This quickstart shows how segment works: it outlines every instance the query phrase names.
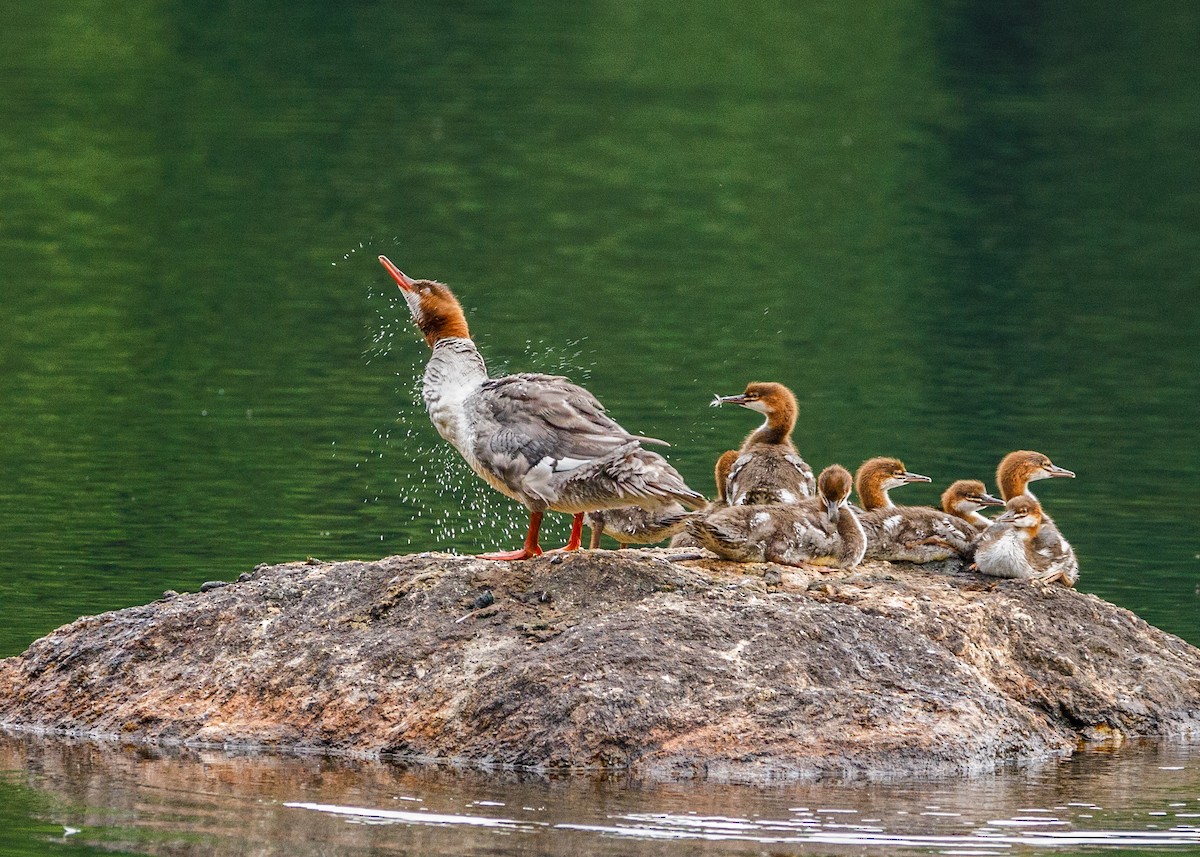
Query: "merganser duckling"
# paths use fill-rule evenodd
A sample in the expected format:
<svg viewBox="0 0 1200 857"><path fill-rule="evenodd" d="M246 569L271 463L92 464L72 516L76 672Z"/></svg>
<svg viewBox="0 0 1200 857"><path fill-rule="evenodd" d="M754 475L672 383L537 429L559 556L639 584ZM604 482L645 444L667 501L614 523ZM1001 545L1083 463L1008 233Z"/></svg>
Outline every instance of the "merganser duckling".
<svg viewBox="0 0 1200 857"><path fill-rule="evenodd" d="M922 563L969 555L971 543L976 535L975 528L951 514L930 507L910 506L897 506L890 500L889 489L913 482L931 482L929 477L910 472L899 459L877 456L863 463L856 474L856 489L863 509L860 520L867 537L866 557L873 560L900 561Z"/></svg>
<svg viewBox="0 0 1200 857"><path fill-rule="evenodd" d="M1044 525L1044 517L1039 501L1027 494L1020 494L1007 501L1005 512L997 517L978 540L973 568L986 575L1005 578L1034 580L1046 582L1061 582L1064 586L1073 587L1078 578L1078 563L1073 551L1065 541L1060 539L1046 547L1037 547L1038 533Z"/></svg>
<svg viewBox="0 0 1200 857"><path fill-rule="evenodd" d="M1005 502L1020 494L1034 495L1028 490L1028 484L1033 481L1059 477L1074 478L1076 473L1056 465L1044 454L1027 450L1019 450L1010 453L1004 457L998 466L996 475L998 488Z"/></svg>
<svg viewBox="0 0 1200 857"><path fill-rule="evenodd" d="M1028 487L1030 482L1050 478L1075 478L1074 472L1056 465L1044 454L1028 450L1017 450L1006 455L998 465L996 477L1000 496L1006 501L1023 494L1030 497L1034 496ZM1034 545L1035 549L1049 551L1052 555L1069 551L1073 552L1052 519L1043 510L1041 524Z"/></svg>
<svg viewBox="0 0 1200 857"><path fill-rule="evenodd" d="M781 384L772 382L753 382L747 385L743 394L730 396L715 396L711 405L716 408L725 403L735 404L766 415L765 423L747 436L729 470L723 492L729 505L755 505L775 503L795 503L813 497L817 490L812 468L800 457L791 438L798 414L796 398L790 389Z"/></svg>
<svg viewBox="0 0 1200 857"><path fill-rule="evenodd" d="M656 510L675 502L694 509L704 507L706 499L688 487L678 472L657 454L641 448L642 443L669 445L662 441L632 434L613 421L591 393L560 376L524 373L489 380L484 361L470 335L465 315L458 300L443 283L409 278L384 256L378 258L402 291L414 321L433 351L424 374L422 394L430 417L439 434L455 447L475 473L498 491L528 507L531 519L522 549L481 555L485 559L521 560L542 554L537 535L546 509L573 514L571 537L564 551L580 547L583 517L588 511L634 505Z"/></svg>
<svg viewBox="0 0 1200 857"><path fill-rule="evenodd" d="M970 559L980 530L966 514L973 513L987 522L976 510L987 505L1003 505L1002 501L986 493L981 482L961 479L943 493L941 509L922 506L876 506L859 516L868 540L866 555L868 559L925 563L954 558ZM868 473L865 481L876 479L886 481L900 479L896 471L880 466L873 474ZM865 487L860 477L860 498L865 489L873 504L878 500L878 486ZM895 462L899 471L907 473L900 462ZM908 481L922 481L911 477Z"/></svg>
<svg viewBox="0 0 1200 857"><path fill-rule="evenodd" d="M718 459L714 467L714 477L716 485L716 498L713 503L726 506L730 505L727 493L729 477L734 465L740 457L740 450L726 450Z"/></svg>
<svg viewBox="0 0 1200 857"><path fill-rule="evenodd" d="M649 510L634 506L590 512L584 515L584 524L591 528L590 550L599 548L602 534L610 536L618 542L619 550L634 544L653 544L682 533L685 527L688 511L680 503L672 503L657 510Z"/></svg>
<svg viewBox="0 0 1200 857"><path fill-rule="evenodd" d="M958 480L950 485L941 497L942 509L970 523L981 533L991 524L991 520L981 514L979 510L988 506L1003 506L1005 501L987 492L984 483L978 480Z"/></svg>
<svg viewBox="0 0 1200 857"><path fill-rule="evenodd" d="M772 562L790 565L827 565L845 569L854 567L862 561L866 547L866 538L856 513L848 503L853 484L849 471L839 465L832 465L823 470L818 480L817 497L799 503L731 506L689 516L688 531L703 546L725 559L747 562Z"/></svg>

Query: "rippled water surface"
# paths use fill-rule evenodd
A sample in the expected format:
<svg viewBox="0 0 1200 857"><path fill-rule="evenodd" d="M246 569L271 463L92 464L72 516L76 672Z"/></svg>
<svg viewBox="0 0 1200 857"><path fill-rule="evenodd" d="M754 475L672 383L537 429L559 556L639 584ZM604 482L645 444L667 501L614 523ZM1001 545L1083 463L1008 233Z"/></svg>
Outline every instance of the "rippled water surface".
<svg viewBox="0 0 1200 857"><path fill-rule="evenodd" d="M825 783L758 788L684 784L668 786L574 777L551 779L525 774L416 769L365 762L231 756L218 753L160 753L10 736L0 740L0 829L17 814L26 827L7 832L9 847L54 843L154 854L369 854L426 855L876 854L909 853L985 855L1122 849L1123 854L1165 849L1193 853L1200 850L1200 753L1195 748L1129 747L1118 756L1093 753L1028 769L970 780L865 784Z"/></svg>
<svg viewBox="0 0 1200 857"><path fill-rule="evenodd" d="M711 463L754 425L753 415L706 405L756 379L787 382L800 396L799 448L816 467L891 453L935 481L896 498L930 504L953 478L990 476L1005 451L1034 447L1079 474L1038 492L1082 558L1081 586L1194 643L1200 642L1200 544L1195 523L1200 414L1200 77L1194 73L1200 6L1184 3L787 2L591 3L186 4L167 0L15 0L0 29L0 262L5 290L0 322L0 655L12 655L63 622L236 576L263 561L366 557L433 548L474 551L515 545L525 515L473 477L436 437L413 394L425 353L375 256L385 252L409 273L451 283L494 370L561 371L588 385L627 428L672 441L671 459L694 487L711 492ZM222 836L169 820L248 811L263 841L297 834L386 841L409 822L379 809L509 819L496 828L454 823L498 850L660 849L796 847L797 837L879 826L881 836L972 836L928 847L963 848L1084 847L1058 833L1129 828L1128 848L1188 833L1195 777L1116 757L1088 763L1140 788L1116 801L1075 775L1004 780L1040 796L987 806L988 788L965 786L963 802L882 790L840 799L727 796L723 791L626 792L616 785L500 784L450 777L419 788L422 807L398 806L408 787L254 790L244 777L328 779L319 762L251 766L228 796L208 774L239 770L218 760L127 758L127 775L104 764L52 776L33 768L4 780L13 827L33 830L103 814L67 842L163 852L170 830L242 854ZM445 839L446 829L424 823L404 835ZM545 541L566 535L556 519Z"/></svg>

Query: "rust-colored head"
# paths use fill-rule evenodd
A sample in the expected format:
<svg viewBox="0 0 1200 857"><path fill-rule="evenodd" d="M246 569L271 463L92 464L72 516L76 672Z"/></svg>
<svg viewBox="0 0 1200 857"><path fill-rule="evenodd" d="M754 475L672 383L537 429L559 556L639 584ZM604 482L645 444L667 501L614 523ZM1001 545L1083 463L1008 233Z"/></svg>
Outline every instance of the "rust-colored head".
<svg viewBox="0 0 1200 857"><path fill-rule="evenodd" d="M442 338L471 338L462 307L448 287L441 283L429 280L413 280L403 273L385 256L380 255L379 261L396 282L403 294L414 321L430 347Z"/></svg>
<svg viewBox="0 0 1200 857"><path fill-rule="evenodd" d="M892 503L886 493L892 488L913 482L932 482L929 477L907 471L901 460L887 457L876 457L866 461L859 467L855 479L855 484L860 501L866 510L889 507Z"/></svg>
<svg viewBox="0 0 1200 857"><path fill-rule="evenodd" d="M1031 538L1036 535L1042 523L1043 513L1040 505L1036 499L1028 495L1022 494L1008 500L1006 504L1006 511L994 519L996 523L1010 523L1019 529L1025 531L1026 535Z"/></svg>
<svg viewBox="0 0 1200 857"><path fill-rule="evenodd" d="M726 489L730 470L740 454L737 450L727 450L717 460L714 471L717 493L717 502L722 503L727 502L727 494Z"/></svg>
<svg viewBox="0 0 1200 857"><path fill-rule="evenodd" d="M763 427L750 434L746 442L788 443L798 417L798 404L795 396L789 388L777 382L750 382L742 394L727 396L714 396L711 406L716 407L726 403L738 405L765 415L766 421Z"/></svg>
<svg viewBox="0 0 1200 857"><path fill-rule="evenodd" d="M750 382L742 394L721 397L716 395L712 403L714 407L727 403L736 404L769 416L776 414L790 415L793 422L798 411L797 400L791 390L782 384L774 382Z"/></svg>
<svg viewBox="0 0 1200 857"><path fill-rule="evenodd" d="M943 494L941 500L943 512L965 516L988 506L1001 506L1005 505L1004 501L988 493L983 482L978 480L958 480L949 486Z"/></svg>
<svg viewBox="0 0 1200 857"><path fill-rule="evenodd" d="M831 521L837 522L841 508L847 504L854 483L849 471L841 465L835 464L827 467L820 473L817 482L817 492L823 503Z"/></svg>
<svg viewBox="0 0 1200 857"><path fill-rule="evenodd" d="M996 477L1001 496L1006 501L1018 495L1025 493L1030 482L1048 478L1061 477L1074 478L1075 472L1057 466L1044 454L1028 450L1019 450L1010 453L1003 458L998 467Z"/></svg>

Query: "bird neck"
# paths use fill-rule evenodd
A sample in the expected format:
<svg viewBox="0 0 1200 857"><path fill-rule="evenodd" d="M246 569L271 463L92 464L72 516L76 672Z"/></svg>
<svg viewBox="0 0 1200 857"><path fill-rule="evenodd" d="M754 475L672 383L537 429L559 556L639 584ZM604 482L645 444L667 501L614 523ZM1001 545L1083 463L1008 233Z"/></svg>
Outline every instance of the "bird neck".
<svg viewBox="0 0 1200 857"><path fill-rule="evenodd" d="M1014 467L1001 470L997 475L997 481L1002 499L1006 501L1015 497L1025 494L1032 496L1028 490L1029 479L1023 468Z"/></svg>
<svg viewBox="0 0 1200 857"><path fill-rule="evenodd" d="M1041 528L1041 523L1039 522L1034 525L1029 527L1017 527L1019 536L1026 544L1031 545L1036 540Z"/></svg>
<svg viewBox="0 0 1200 857"><path fill-rule="evenodd" d="M784 444L791 446L791 436L796 420L795 414L784 409L768 413L764 422L759 428L749 434L743 444L743 449L753 444L766 444L775 445Z"/></svg>
<svg viewBox="0 0 1200 857"><path fill-rule="evenodd" d="M893 508L894 507L887 490L880 481L870 479L860 480L858 487L859 499L864 509L868 511L879 509Z"/></svg>
<svg viewBox="0 0 1200 857"><path fill-rule="evenodd" d="M947 510L958 517L967 521L977 528L986 529L992 522L978 511L974 510L967 512L963 512L952 509Z"/></svg>
<svg viewBox="0 0 1200 857"><path fill-rule="evenodd" d="M423 380L423 396L429 408L434 401L449 403L458 403L487 380L487 369L481 354L471 339L462 337L440 338L434 345L432 354L427 364Z"/></svg>
<svg viewBox="0 0 1200 857"><path fill-rule="evenodd" d="M465 315L457 304L452 305L446 304L437 307L428 318L422 321L421 330L428 345L432 348L444 340L463 339L470 341L470 334Z"/></svg>
<svg viewBox="0 0 1200 857"><path fill-rule="evenodd" d="M845 507L840 512L836 526L841 543L841 548L839 552L839 565L844 568L851 568L861 563L866 551L867 541L865 533L855 511L849 507Z"/></svg>
<svg viewBox="0 0 1200 857"><path fill-rule="evenodd" d="M440 435L462 453L469 463L473 461L472 441L473 430L466 416L464 404L468 397L477 391L487 378L486 366L473 341L468 338L444 338L436 342L424 374L422 395L431 421Z"/></svg>

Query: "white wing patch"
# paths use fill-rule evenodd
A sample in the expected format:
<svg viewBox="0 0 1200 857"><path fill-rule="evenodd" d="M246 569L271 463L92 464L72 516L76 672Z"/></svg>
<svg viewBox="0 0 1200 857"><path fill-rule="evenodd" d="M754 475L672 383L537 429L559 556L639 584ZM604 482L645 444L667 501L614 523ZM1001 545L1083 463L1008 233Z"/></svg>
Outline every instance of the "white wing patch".
<svg viewBox="0 0 1200 857"><path fill-rule="evenodd" d="M522 481L524 490L528 493L549 502L553 501L557 493L551 489L551 480L554 474L554 466L555 460L549 457L545 457L526 473Z"/></svg>

